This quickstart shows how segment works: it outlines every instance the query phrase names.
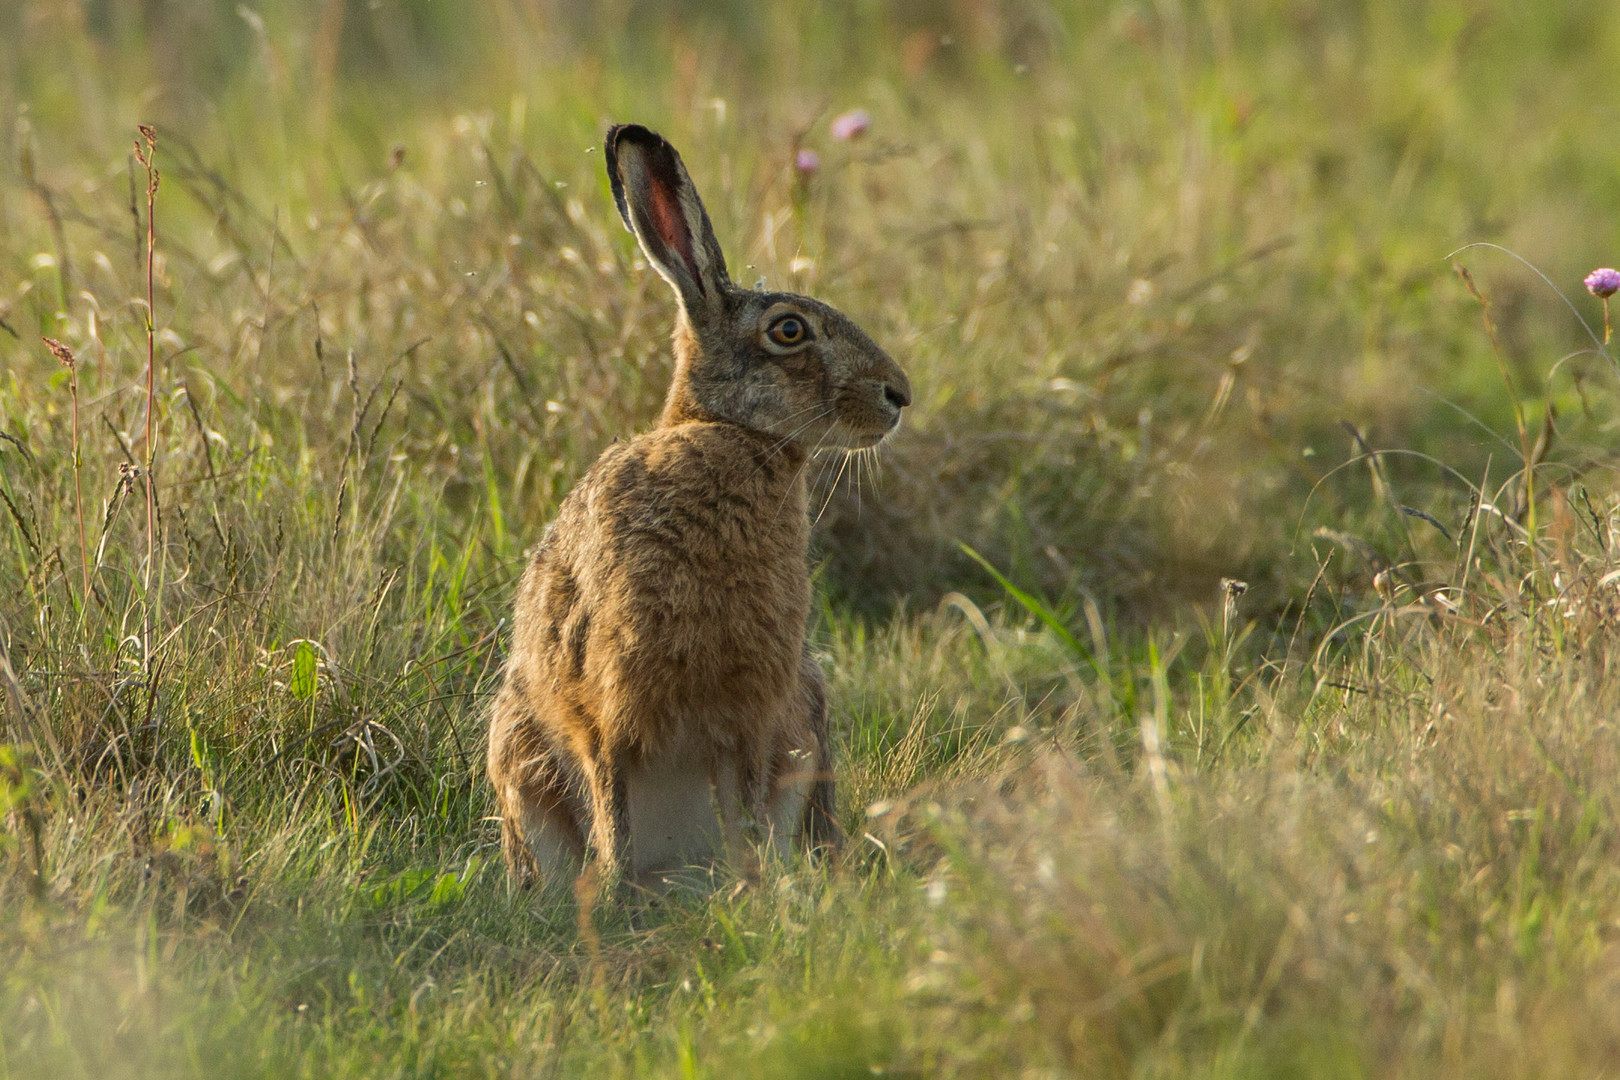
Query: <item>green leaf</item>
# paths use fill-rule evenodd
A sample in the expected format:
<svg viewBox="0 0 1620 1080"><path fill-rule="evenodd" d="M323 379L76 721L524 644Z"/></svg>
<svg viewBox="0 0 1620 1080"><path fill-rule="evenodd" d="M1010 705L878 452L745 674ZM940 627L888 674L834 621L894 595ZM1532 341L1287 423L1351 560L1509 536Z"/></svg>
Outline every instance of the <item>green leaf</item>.
<svg viewBox="0 0 1620 1080"><path fill-rule="evenodd" d="M1016 601L1045 625L1071 650L1076 657L1088 663L1093 663L1091 655L1072 634L1057 616L1039 599L1015 586L986 559L967 544L959 542L961 550L988 572Z"/></svg>
<svg viewBox="0 0 1620 1080"><path fill-rule="evenodd" d="M317 666L315 652L308 641L300 641L294 656L292 675L289 685L290 691L295 698L306 700L314 697L317 687Z"/></svg>
<svg viewBox="0 0 1620 1080"><path fill-rule="evenodd" d="M439 876L429 897L429 904L436 906L440 906L454 903L460 901L464 893L464 884L454 872L445 872Z"/></svg>
<svg viewBox="0 0 1620 1080"><path fill-rule="evenodd" d="M379 909L397 905L413 897L436 879L436 872L430 868L415 868L404 872L372 889L369 894L373 906Z"/></svg>

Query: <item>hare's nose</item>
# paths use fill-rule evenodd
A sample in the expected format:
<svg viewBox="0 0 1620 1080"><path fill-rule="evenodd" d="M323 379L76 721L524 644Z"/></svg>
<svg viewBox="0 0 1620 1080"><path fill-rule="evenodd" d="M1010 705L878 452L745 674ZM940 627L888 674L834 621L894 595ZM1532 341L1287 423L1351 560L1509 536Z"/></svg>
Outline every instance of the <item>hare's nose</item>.
<svg viewBox="0 0 1620 1080"><path fill-rule="evenodd" d="M892 384L884 384L884 396L888 403L894 406L897 411L911 404L911 399L909 388Z"/></svg>

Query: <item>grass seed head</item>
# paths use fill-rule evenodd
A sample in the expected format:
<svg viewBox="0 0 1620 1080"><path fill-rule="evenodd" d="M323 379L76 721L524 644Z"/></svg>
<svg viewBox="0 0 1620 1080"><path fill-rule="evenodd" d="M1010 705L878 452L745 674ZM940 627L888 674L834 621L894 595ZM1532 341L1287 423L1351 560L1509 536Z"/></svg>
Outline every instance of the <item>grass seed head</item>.
<svg viewBox="0 0 1620 1080"><path fill-rule="evenodd" d="M50 337L44 337L40 339L45 343L52 354L62 365L70 370L76 369L76 357L70 348L58 340Z"/></svg>

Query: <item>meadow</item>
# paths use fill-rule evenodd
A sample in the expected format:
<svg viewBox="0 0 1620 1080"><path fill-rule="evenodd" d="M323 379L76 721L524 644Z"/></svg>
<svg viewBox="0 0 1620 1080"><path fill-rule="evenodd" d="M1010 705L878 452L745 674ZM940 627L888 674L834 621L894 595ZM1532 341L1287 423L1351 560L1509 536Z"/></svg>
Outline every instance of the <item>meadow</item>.
<svg viewBox="0 0 1620 1080"><path fill-rule="evenodd" d="M1472 0L809 3L348 0L15 0L0 13L0 1077L1571 1077L1620 1073L1620 676L1608 650L1620 620L1620 486L1614 469L1620 371L1584 274L1620 260L1620 21L1589 5ZM815 461L816 653L830 680L847 850L824 863L791 862L652 909L509 890L481 750L524 552L601 448L654 422L669 376L673 301L618 222L601 168L602 132L634 119L680 146L739 279L815 293L853 315L909 371L916 403L874 464ZM862 108L871 122L857 138L834 138L831 119Z"/></svg>

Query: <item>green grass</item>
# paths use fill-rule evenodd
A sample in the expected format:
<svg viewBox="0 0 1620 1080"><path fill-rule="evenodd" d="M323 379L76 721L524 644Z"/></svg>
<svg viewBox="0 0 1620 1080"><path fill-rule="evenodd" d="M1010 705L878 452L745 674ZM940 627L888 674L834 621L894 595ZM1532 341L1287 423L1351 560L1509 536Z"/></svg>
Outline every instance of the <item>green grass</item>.
<svg viewBox="0 0 1620 1080"><path fill-rule="evenodd" d="M1510 3L837 5L489 3L20 4L0 13L0 717L0 1076L1608 1076L1619 1053L1619 683L1606 654L1616 626L1615 364L1580 325L1602 323L1579 278L1617 258L1619 28L1599 12ZM669 377L670 297L616 221L596 145L609 120L649 122L682 147L739 278L816 291L860 320L910 372L917 402L874 476L817 463L817 651L833 690L847 854L644 911L506 889L480 758L521 556L602 447L653 422ZM146 344L143 211L129 145L138 122L157 125L157 556L148 567L144 484L119 481L141 452ZM40 336L76 352L85 596L69 381ZM1490 330L1447 255L1478 240L1506 246L1459 253L1489 303ZM874 122L859 142L831 140L829 116L860 105ZM821 153L819 173L795 177L796 146Z"/></svg>

